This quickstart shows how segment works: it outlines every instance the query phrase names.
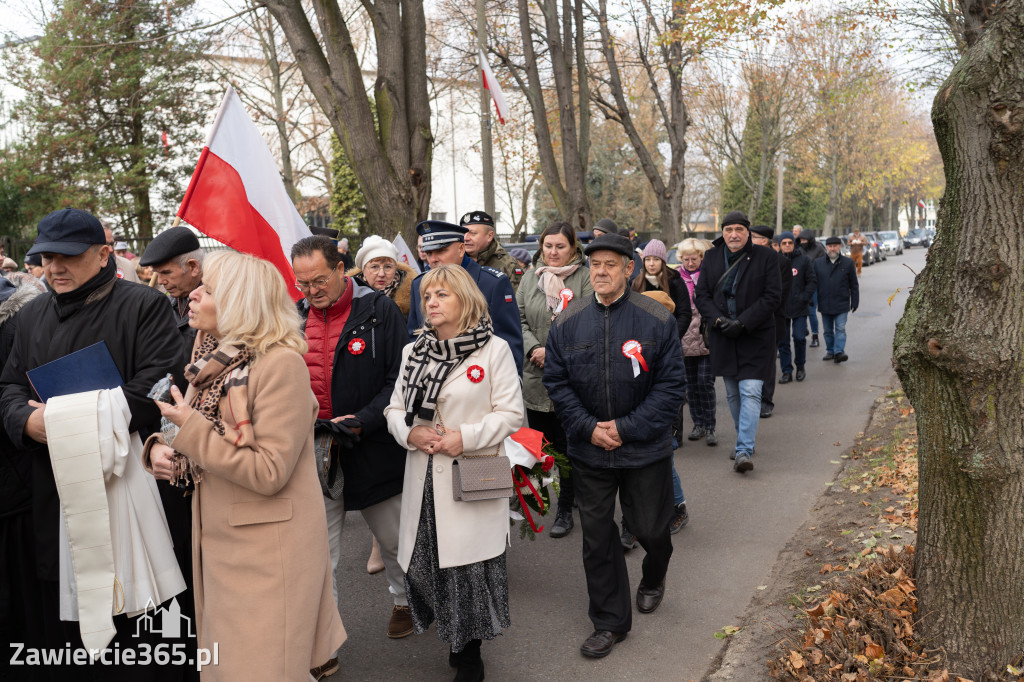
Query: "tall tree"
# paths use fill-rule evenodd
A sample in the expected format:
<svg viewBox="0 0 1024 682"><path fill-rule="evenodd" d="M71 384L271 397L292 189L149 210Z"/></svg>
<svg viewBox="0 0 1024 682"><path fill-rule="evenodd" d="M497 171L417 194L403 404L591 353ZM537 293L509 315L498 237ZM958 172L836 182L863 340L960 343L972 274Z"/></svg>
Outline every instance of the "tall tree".
<svg viewBox="0 0 1024 682"><path fill-rule="evenodd" d="M916 565L922 627L931 647L943 647L956 673L975 679L992 679L1021 657L1024 645L1024 482L1024 270L1024 118L1024 0L960 0L961 13L968 18L967 51L938 92L932 106L932 120L944 164L946 187L938 218L938 231L925 268L917 277L894 341L896 369L916 412L919 436L920 502Z"/></svg>
<svg viewBox="0 0 1024 682"><path fill-rule="evenodd" d="M400 233L412 244L415 223L426 217L430 200L433 136L430 125L426 51L426 26L422 0L364 0L354 13L365 13L372 25L375 44L376 76L372 90L372 105L368 102L361 63L348 18L336 0L315 0L309 5L291 0L268 0L266 5L280 25L307 84L329 119L365 197L369 229L388 238Z"/></svg>
<svg viewBox="0 0 1024 682"><path fill-rule="evenodd" d="M129 3L113 3L94 0L64 0L53 7L40 40L6 58L11 81L27 93L15 110L30 139L14 152L13 177L31 199L25 202L26 220L33 221L59 206L75 204L114 219L115 226L129 235L152 236L157 214L168 218L180 200L204 119L214 102L204 96L198 59L204 43L201 34L185 31L194 0L140 0Z"/></svg>

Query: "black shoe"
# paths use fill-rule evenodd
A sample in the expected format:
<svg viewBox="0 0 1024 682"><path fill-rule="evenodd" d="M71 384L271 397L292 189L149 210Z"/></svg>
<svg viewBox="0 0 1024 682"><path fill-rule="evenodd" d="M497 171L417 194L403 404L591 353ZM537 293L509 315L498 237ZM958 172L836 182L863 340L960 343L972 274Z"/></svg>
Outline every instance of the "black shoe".
<svg viewBox="0 0 1024 682"><path fill-rule="evenodd" d="M802 366L797 368L795 378L797 382L803 382L806 377L805 369Z"/></svg>
<svg viewBox="0 0 1024 682"><path fill-rule="evenodd" d="M458 655L457 666L457 672L453 682L481 682L485 679L484 666L480 652L481 640L476 639L470 641L463 650Z"/></svg>
<svg viewBox="0 0 1024 682"><path fill-rule="evenodd" d="M812 339L809 345L811 347L819 347L819 341L818 334L812 334Z"/></svg>
<svg viewBox="0 0 1024 682"><path fill-rule="evenodd" d="M706 433L706 444L709 446L717 446L718 440L717 436L714 430L708 430Z"/></svg>
<svg viewBox="0 0 1024 682"><path fill-rule="evenodd" d="M562 538L568 535L574 526L574 523L571 509L564 509L559 506L555 520L550 529L549 534L551 538Z"/></svg>
<svg viewBox="0 0 1024 682"><path fill-rule="evenodd" d="M778 382L779 384L783 384L790 383L793 379L793 375L790 373L784 373L780 378Z"/></svg>
<svg viewBox="0 0 1024 682"><path fill-rule="evenodd" d="M734 465L733 466L735 472L744 473L753 469L753 464L750 456L745 453L738 453L735 457Z"/></svg>
<svg viewBox="0 0 1024 682"><path fill-rule="evenodd" d="M638 546L637 536L634 534L627 528L625 520L622 521L622 532L620 537L620 541L624 549L628 551L634 549Z"/></svg>
<svg viewBox="0 0 1024 682"><path fill-rule="evenodd" d="M676 534L689 522L689 516L685 502L675 505L674 515L670 527L670 534Z"/></svg>
<svg viewBox="0 0 1024 682"><path fill-rule="evenodd" d="M705 436L705 429L698 426L694 426L687 438L691 441L695 441Z"/></svg>
<svg viewBox="0 0 1024 682"><path fill-rule="evenodd" d="M825 361L833 360L835 356L831 353L827 353L823 356L822 360Z"/></svg>
<svg viewBox="0 0 1024 682"><path fill-rule="evenodd" d="M760 418L764 419L772 417L773 405L769 404L762 404L760 412Z"/></svg>
<svg viewBox="0 0 1024 682"><path fill-rule="evenodd" d="M608 655L611 651L615 644L624 640L628 634L627 632L617 633L605 630L596 630L586 640L581 647L581 653L585 656L592 658L602 658Z"/></svg>
<svg viewBox="0 0 1024 682"><path fill-rule="evenodd" d="M835 362L839 363L849 360L848 356L844 352L840 352L835 355Z"/></svg>
<svg viewBox="0 0 1024 682"><path fill-rule="evenodd" d="M636 592L636 602L638 611L645 614L654 612L661 603L664 596L665 587L663 582L658 586L654 588L647 588L642 580Z"/></svg>

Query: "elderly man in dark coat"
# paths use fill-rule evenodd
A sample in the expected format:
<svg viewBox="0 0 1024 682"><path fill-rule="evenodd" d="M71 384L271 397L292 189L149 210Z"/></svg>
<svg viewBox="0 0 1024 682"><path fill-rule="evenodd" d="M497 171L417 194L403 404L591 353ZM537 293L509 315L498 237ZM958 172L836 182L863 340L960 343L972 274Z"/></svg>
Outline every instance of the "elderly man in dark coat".
<svg viewBox="0 0 1024 682"><path fill-rule="evenodd" d="M776 309L774 315L777 342L783 338L785 331L785 318L784 313L785 303L790 294L792 282L792 275L790 262L788 257L776 251L781 283L781 296L779 305ZM776 368L773 362L768 376L762 385L762 395L760 413L760 418L764 419L772 416L774 408L773 400L776 382ZM755 245L771 248L774 231L771 227L763 225L757 225L750 228L751 238Z"/></svg>
<svg viewBox="0 0 1024 682"><path fill-rule="evenodd" d="M774 313L782 301L778 257L772 249L753 244L750 238L749 221L744 213L735 210L726 215L722 223L723 236L716 239L702 262L701 275L695 288L695 304L709 327L709 348L713 374L723 377L730 409L737 432L733 469L741 474L751 469L760 409L762 385L773 369L777 345Z"/></svg>

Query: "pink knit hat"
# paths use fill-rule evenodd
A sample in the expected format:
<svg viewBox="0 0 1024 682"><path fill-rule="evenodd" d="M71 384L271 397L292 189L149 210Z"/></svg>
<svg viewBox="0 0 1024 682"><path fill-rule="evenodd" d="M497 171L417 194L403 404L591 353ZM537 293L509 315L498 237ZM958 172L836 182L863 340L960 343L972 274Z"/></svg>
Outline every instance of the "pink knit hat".
<svg viewBox="0 0 1024 682"><path fill-rule="evenodd" d="M665 244L660 240L656 239L652 239L647 244L643 252L643 258L656 257L667 263L667 252Z"/></svg>

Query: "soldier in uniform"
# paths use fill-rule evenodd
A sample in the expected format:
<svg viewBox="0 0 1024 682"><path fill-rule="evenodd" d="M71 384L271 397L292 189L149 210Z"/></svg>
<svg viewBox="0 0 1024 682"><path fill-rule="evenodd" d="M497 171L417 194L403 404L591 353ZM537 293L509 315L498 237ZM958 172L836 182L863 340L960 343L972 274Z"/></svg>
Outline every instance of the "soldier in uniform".
<svg viewBox="0 0 1024 682"><path fill-rule="evenodd" d="M431 269L440 265L460 265L470 274L487 301L495 334L509 343L518 371L522 376L524 349L518 306L510 279L500 270L479 264L467 254L464 241L467 231L466 227L440 221L427 220L418 224L416 229L422 240L421 248ZM411 338L415 338L415 331L423 326L420 298L420 284L421 276L412 281L411 302L408 320L408 330Z"/></svg>
<svg viewBox="0 0 1024 682"><path fill-rule="evenodd" d="M460 225L468 230L464 239L466 254L475 260L481 266L494 268L503 272L509 279L515 291L523 275L522 267L500 244L495 237L495 224L493 218L487 213L483 211L473 211L464 215L460 221Z"/></svg>

